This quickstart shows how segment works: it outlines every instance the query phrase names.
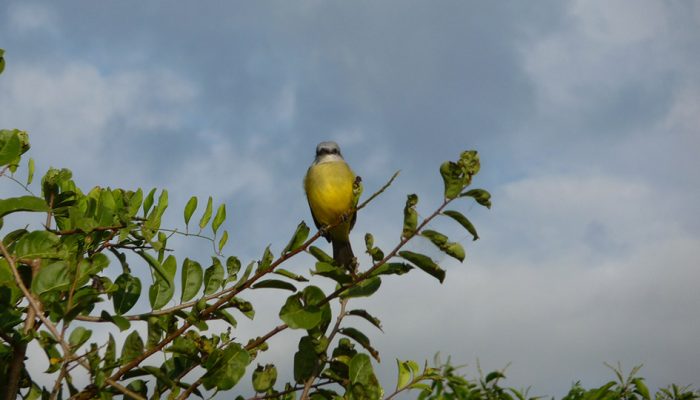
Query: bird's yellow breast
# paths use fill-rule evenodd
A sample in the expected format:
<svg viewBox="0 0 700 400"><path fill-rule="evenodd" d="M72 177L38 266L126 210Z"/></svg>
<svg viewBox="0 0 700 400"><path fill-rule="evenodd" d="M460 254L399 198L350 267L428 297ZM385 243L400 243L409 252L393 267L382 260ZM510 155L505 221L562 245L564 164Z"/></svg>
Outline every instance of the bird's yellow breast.
<svg viewBox="0 0 700 400"><path fill-rule="evenodd" d="M338 222L342 215L353 207L353 183L355 178L354 174L345 161L333 161L318 164L311 166L308 171L304 181L304 186L310 207L317 222L323 225L330 225Z"/></svg>

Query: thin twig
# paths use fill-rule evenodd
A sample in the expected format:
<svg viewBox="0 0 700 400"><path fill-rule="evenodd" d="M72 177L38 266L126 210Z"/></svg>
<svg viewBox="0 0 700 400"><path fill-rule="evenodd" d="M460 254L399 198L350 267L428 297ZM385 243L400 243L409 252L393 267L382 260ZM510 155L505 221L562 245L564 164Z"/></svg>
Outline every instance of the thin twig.
<svg viewBox="0 0 700 400"><path fill-rule="evenodd" d="M358 206L355 210L359 210L363 208L371 201L385 191L393 182L398 175L399 175L400 171L396 171L389 180L388 182L372 195Z"/></svg>
<svg viewBox="0 0 700 400"><path fill-rule="evenodd" d="M9 179L13 181L23 188L25 191L34 196L36 195L28 188L28 186L22 183L11 175L5 175L5 172L9 169L10 165L6 165L0 172L0 177L4 176Z"/></svg>

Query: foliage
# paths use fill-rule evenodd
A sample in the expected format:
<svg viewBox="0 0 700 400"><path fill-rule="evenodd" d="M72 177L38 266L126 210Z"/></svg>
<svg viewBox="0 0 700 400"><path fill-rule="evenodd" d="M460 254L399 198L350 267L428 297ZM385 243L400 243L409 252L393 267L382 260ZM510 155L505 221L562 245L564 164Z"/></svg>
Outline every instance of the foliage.
<svg viewBox="0 0 700 400"><path fill-rule="evenodd" d="M438 365L437 379L433 379L431 385L424 385L417 399L425 400L534 400L546 398L543 396L529 396L530 387L523 390L503 386L502 382L506 378L504 370L490 372L475 380L470 380L457 373L459 367L452 366L449 360L442 365L436 358L436 365ZM651 400L652 396L645 383L644 378L636 376L642 366L634 367L629 374L625 377L621 366L613 367L608 366L614 371L616 379L596 388L586 389L578 382L574 383L569 391L561 400ZM657 400L685 399L690 400L700 398L700 391L693 390L689 387L680 387L676 385L672 385L666 388L660 388L653 398Z"/></svg>
<svg viewBox="0 0 700 400"><path fill-rule="evenodd" d="M353 323L362 319L381 330L380 320L368 310L348 308L354 298L378 295L383 279L403 275L416 267L443 282L447 271L428 256L405 248L418 235L428 238L439 250L462 262L466 255L463 246L439 232L425 228L430 221L446 216L445 221L456 221L476 238L475 229L459 211L441 212L459 198L472 198L484 206L484 190L478 198L466 190L480 166L476 151L463 152L457 162L447 162L439 168L445 182L444 199L428 217L420 219L415 209L419 196L408 195L400 241L386 252L375 244L371 233L365 236L371 262L362 269L358 262L351 271L336 264L331 257L313 244L322 235L301 222L280 255L267 246L259 259L245 264L235 255L226 254L227 231L223 229L227 214L226 205L191 197L182 212L184 226L176 228L162 226L169 204L168 191L98 187L86 190L77 186L70 170L51 168L35 183L33 159L23 164L21 159L30 148L28 133L18 130L0 130L0 176L19 185L26 195L0 199L0 221L11 221L22 228L3 230L0 245L0 382L5 397L46 398L111 398L117 394L133 398L179 398L235 389L247 371L252 373L252 388L262 397L344 397L352 399L378 399L385 393L372 368L380 359L379 351L372 345L371 336ZM235 328L240 317L255 318L255 306L245 298L251 290L276 290L280 295L279 324L260 337L246 338ZM294 382L280 383L275 365L252 366L260 352L267 350L269 338L288 330L304 331L294 355ZM177 254L168 246L174 235L210 241L212 255L209 262ZM28 344L42 348L49 361L45 372L56 378L54 384L44 388L25 368L24 361ZM308 274L284 270L283 264L304 251L319 260ZM418 370L413 362L398 365L408 383L440 378L433 369ZM109 324L123 333L103 339L93 334L95 324ZM396 175L352 212L359 211L394 182ZM73 382L76 374L89 375L90 384L80 388ZM326 279L336 287L327 294L317 284ZM358 179L353 190L359 199L363 189ZM39 226L29 223L36 214L45 222ZM26 179L17 177L21 165L26 165ZM150 271L150 280L132 271ZM330 302L337 302L340 310L334 315ZM213 329L214 323L227 325L227 329Z"/></svg>

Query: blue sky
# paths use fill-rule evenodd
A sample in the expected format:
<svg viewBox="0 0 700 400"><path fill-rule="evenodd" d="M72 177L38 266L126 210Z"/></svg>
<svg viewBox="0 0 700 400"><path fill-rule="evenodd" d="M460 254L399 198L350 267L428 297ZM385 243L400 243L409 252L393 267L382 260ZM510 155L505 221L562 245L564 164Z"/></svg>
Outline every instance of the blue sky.
<svg viewBox="0 0 700 400"><path fill-rule="evenodd" d="M81 186L158 187L170 190L172 224L178 224L182 207L190 195L211 195L228 206L229 252L254 260L269 243L279 252L300 220L311 221L300 182L319 140L336 140L370 193L397 170L403 171L395 185L359 216L353 239L358 254L365 231L374 233L380 246L390 247L398 238L405 194L421 195L420 212L427 215L440 201L441 182L436 166L467 148L480 151L483 167L476 184L492 191L495 206L490 211L464 204L461 209L476 223L482 239L472 244L461 231L436 223L466 245L469 254L464 266L443 259L449 275L443 285L418 272L384 282L384 292L365 302L382 319L385 333L370 332L385 361L377 369L388 388L394 384L394 358L430 359L438 351L470 366L464 371L474 376L477 357L484 369L500 368L510 362L508 382L515 386L533 385L532 394L562 395L576 379L587 385L602 384L613 376L602 364L620 361L628 370L639 363L651 386L700 383L700 290L700 222L697 205L700 200L700 116L700 7L697 2L631 1L372 2L212 2L193 4L70 1L60 2L0 1L0 46L6 50L7 67L0 81L0 126L29 130L38 172L52 166L71 168ZM260 295L259 325L242 326L243 332L271 328L282 299ZM291 354L297 335L276 338L262 362ZM311 261L304 257L289 267L307 270ZM183 252L201 250L183 242Z"/></svg>

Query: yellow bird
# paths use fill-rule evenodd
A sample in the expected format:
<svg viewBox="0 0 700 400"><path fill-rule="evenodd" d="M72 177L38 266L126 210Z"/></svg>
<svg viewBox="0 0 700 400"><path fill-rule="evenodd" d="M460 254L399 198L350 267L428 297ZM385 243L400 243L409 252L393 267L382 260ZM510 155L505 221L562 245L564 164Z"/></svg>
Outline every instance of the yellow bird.
<svg viewBox="0 0 700 400"><path fill-rule="evenodd" d="M304 187L312 215L317 228L337 224L345 216L345 220L331 228L324 234L325 238L332 243L334 260L339 264L351 270L354 263L354 255L350 244L349 233L354 225L357 214L345 215L351 210L356 207L357 199L353 191L353 185L355 181L355 175L343 158L337 143L328 141L318 143L315 160L309 168L304 179Z"/></svg>

